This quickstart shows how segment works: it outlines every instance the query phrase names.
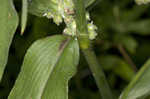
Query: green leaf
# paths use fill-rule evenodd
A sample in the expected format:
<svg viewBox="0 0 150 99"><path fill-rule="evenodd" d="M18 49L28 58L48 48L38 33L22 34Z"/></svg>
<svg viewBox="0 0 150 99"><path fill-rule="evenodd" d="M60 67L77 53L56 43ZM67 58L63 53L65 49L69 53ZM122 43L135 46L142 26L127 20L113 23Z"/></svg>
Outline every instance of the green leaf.
<svg viewBox="0 0 150 99"><path fill-rule="evenodd" d="M4 70L5 67L7 62L8 54L10 45L14 35L16 29L18 25L18 17L14 7L13 4L12 0L1 0L0 5L0 80L1 80Z"/></svg>
<svg viewBox="0 0 150 99"><path fill-rule="evenodd" d="M91 5L95 2L97 1L95 0L84 0L85 2L85 6L87 7Z"/></svg>
<svg viewBox="0 0 150 99"><path fill-rule="evenodd" d="M133 78L135 74L130 65L127 64L124 60L119 57L115 55L102 55L100 58L100 63L103 67L105 70L110 71L111 71L122 78L123 79L127 81L129 81Z"/></svg>
<svg viewBox="0 0 150 99"><path fill-rule="evenodd" d="M149 35L150 34L149 30L150 32L150 27L149 29L150 24L150 20L149 19L145 19L143 20L137 21L128 23L127 28L129 31L132 31L138 34L143 35Z"/></svg>
<svg viewBox="0 0 150 99"><path fill-rule="evenodd" d="M148 96L146 95L150 95L150 78L149 80L150 74L150 58L146 63L139 71L135 77L123 92L120 98L121 99L144 99L143 97Z"/></svg>
<svg viewBox="0 0 150 99"><path fill-rule="evenodd" d="M22 0L22 9L21 22L21 34L23 34L26 27L27 20L28 8L28 4L27 0Z"/></svg>
<svg viewBox="0 0 150 99"><path fill-rule="evenodd" d="M147 5L146 5L141 6L143 5L139 6L135 5L137 6L134 5L132 9L126 9L122 11L120 11L121 15L120 16L123 21L127 23L126 25L128 28L129 23L131 23L135 21L137 21L138 18L139 20L139 18L144 12L145 11L147 10L149 6ZM135 25L136 25L136 24L135 23Z"/></svg>
<svg viewBox="0 0 150 99"><path fill-rule="evenodd" d="M57 35L58 36L49 37L37 41L29 48L25 57L21 71L13 89L12 90L8 98L9 99L68 99L68 94L67 96L68 90L68 80L75 74L77 65L79 60L79 48L77 40L65 36Z"/></svg>
<svg viewBox="0 0 150 99"><path fill-rule="evenodd" d="M123 45L131 54L132 52L132 54L136 52L136 49L138 45L138 41L137 43L136 39L129 35L115 35L114 37L115 43Z"/></svg>

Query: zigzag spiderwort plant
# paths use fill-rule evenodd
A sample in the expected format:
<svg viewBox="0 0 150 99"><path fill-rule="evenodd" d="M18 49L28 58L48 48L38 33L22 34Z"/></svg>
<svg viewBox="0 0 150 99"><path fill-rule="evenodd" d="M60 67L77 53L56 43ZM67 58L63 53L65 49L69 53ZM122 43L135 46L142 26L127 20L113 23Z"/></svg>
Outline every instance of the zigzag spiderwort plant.
<svg viewBox="0 0 150 99"><path fill-rule="evenodd" d="M102 99L114 99L113 93L109 87L105 75L101 66L100 67L92 47L91 41L95 39L97 35L96 30L98 29L97 26L92 23L95 23L91 20L89 12L86 11L86 8L92 4L96 0L27 0L22 0L23 4L22 8L21 25L21 35L24 31L26 26L28 12L34 15L51 19L58 25L64 22L66 26L64 29L62 34L44 38L36 41L31 46L26 53L22 66L21 70L13 88L9 94L8 99L68 99L68 81L75 75L77 66L79 61L79 54L80 54L79 50L80 48L86 60L92 73L100 92ZM14 31L16 30L18 23L18 17L13 5L12 0L1 0L0 7L1 12L0 19L5 19L0 21L0 27L3 27L0 31L0 56L1 54L0 61L0 79L1 79L7 59L10 44L12 40ZM150 70L149 66L150 62L149 60L137 74L136 76L127 87L123 92L119 98L120 99L135 99L139 98L143 99L149 95L150 89L149 80ZM135 0L139 4L144 4L149 2L149 0ZM6 7L5 11L1 10ZM7 25L7 29L4 25L3 24Z"/></svg>
<svg viewBox="0 0 150 99"><path fill-rule="evenodd" d="M103 72L99 66L96 60L97 60L94 54L90 48L90 40L96 39L95 38L97 34L96 31L97 28L93 23L90 18L90 16L88 12L85 12L84 4L83 0L73 1L75 2L68 0L58 0L58 12L59 12L61 16L53 15L52 12L50 12L44 13L44 17L45 16L48 18L53 18L55 23L59 25L62 21L63 18L65 23L66 23L66 27L64 30L64 34L71 35L71 36L75 36L80 39L79 42L82 50L86 57L87 61L89 61L89 64L95 78L97 82L99 89L101 89L103 99L112 99L113 96L112 96L108 85ZM93 58L88 58L91 57ZM83 38L83 42L82 40ZM101 82L102 81L104 82Z"/></svg>

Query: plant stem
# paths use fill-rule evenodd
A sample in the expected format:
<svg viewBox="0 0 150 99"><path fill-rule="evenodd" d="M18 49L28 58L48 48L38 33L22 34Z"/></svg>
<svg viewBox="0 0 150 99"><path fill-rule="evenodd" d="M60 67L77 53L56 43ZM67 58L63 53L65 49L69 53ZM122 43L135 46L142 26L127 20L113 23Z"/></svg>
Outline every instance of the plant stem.
<svg viewBox="0 0 150 99"><path fill-rule="evenodd" d="M132 68L136 73L137 71L137 69L135 64L134 63L125 50L122 45L118 45L118 47L117 45L118 49L124 58L127 62Z"/></svg>
<svg viewBox="0 0 150 99"><path fill-rule="evenodd" d="M76 17L75 15L76 21L76 23L77 27L76 25L77 30L77 34L80 46L81 49L85 49L89 48L90 42L91 41L87 38L89 38L87 28L87 23L85 13L86 15L85 11L86 13L84 2L83 4L83 0L73 0L75 5L75 13Z"/></svg>
<svg viewBox="0 0 150 99"><path fill-rule="evenodd" d="M85 13L86 15L85 11L86 11L85 9L84 0L72 0L74 1L75 9L75 14L77 29L77 33L80 47L83 52L86 59L88 63L94 77L96 81L96 83L100 91L101 95L103 99L113 99L113 97L110 89L108 84L104 73L97 60L96 56L94 52L90 46L90 41L88 35L87 27L87 23Z"/></svg>
<svg viewBox="0 0 150 99"><path fill-rule="evenodd" d="M105 99L113 99L113 97L110 89L108 84L104 73L102 69L97 60L96 56L94 52L90 47L89 49L83 50L82 50L87 61L94 77L96 81L96 83L101 93L102 98Z"/></svg>

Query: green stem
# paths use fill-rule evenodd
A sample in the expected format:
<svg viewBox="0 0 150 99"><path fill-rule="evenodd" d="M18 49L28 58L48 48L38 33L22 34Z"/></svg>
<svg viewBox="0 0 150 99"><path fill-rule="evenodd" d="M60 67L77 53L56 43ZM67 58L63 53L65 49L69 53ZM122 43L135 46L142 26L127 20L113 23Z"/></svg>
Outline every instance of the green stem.
<svg viewBox="0 0 150 99"><path fill-rule="evenodd" d="M90 47L89 49L83 50L82 50L87 61L91 70L96 81L96 83L101 93L102 98L105 99L113 99L113 97L110 89L108 84L104 73L102 69L97 60L96 56L94 52Z"/></svg>
<svg viewBox="0 0 150 99"><path fill-rule="evenodd" d="M83 52L86 59L88 63L94 77L96 81L96 83L100 91L101 95L103 99L113 99L113 96L110 89L108 84L104 73L97 60L96 56L94 52L90 47L90 41L88 37L87 24L85 13L86 10L85 9L84 0L73 0L75 5L75 15L76 13L75 19L76 17L77 30L78 38L80 47Z"/></svg>
<svg viewBox="0 0 150 99"><path fill-rule="evenodd" d="M75 12L76 18L75 16L76 20L77 30L77 34L79 41L79 42L81 49L85 49L89 48L90 42L89 38L88 40L89 37L87 33L88 33L87 29L87 25L86 16L84 15L86 15L85 11L86 13L84 2L83 4L83 0L73 0L75 5Z"/></svg>

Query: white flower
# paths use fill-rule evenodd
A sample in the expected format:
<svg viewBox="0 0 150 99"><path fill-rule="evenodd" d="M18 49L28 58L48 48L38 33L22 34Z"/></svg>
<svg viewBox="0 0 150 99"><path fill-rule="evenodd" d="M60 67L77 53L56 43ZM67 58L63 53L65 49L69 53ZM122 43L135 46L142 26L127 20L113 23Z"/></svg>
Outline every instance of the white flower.
<svg viewBox="0 0 150 99"><path fill-rule="evenodd" d="M88 22L88 27L89 39L91 40L95 39L97 35L96 31L97 29L96 25L93 24L93 22L89 23Z"/></svg>

